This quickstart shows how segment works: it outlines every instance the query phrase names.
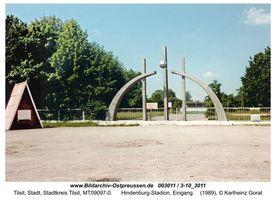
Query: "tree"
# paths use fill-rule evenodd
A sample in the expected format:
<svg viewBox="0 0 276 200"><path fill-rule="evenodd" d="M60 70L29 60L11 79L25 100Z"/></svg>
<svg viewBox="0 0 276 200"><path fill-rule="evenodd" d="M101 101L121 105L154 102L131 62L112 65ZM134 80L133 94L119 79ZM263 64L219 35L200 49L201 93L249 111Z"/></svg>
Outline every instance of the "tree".
<svg viewBox="0 0 276 200"><path fill-rule="evenodd" d="M20 66L21 62L27 58L27 53L25 49L25 46L24 39L28 33L27 24L23 22L18 18L17 17L12 15L8 15L6 18L6 48L5 52L6 56L5 60L6 70L5 69L6 75L6 104L10 94L13 85L15 81L13 79L10 75L10 72Z"/></svg>
<svg viewBox="0 0 276 200"><path fill-rule="evenodd" d="M187 91L185 92L186 102L188 102L192 101L192 97L189 91Z"/></svg>
<svg viewBox="0 0 276 200"><path fill-rule="evenodd" d="M19 18L12 16L7 16L6 25L6 95L10 85L17 82L28 80L33 96L38 108L61 109L81 108L86 111L86 115L88 119L104 119L106 112L108 106L114 96L124 84L139 73L124 68L122 63L114 56L112 52L107 52L103 47L96 43L89 43L87 32L82 30L77 21L71 20L64 22L53 16L40 18L35 20L28 25L22 22ZM127 107L136 107L141 106L141 86L138 84L127 94L128 98L126 102Z"/></svg>
<svg viewBox="0 0 276 200"><path fill-rule="evenodd" d="M175 108L173 109L181 107L181 100L177 98L175 92L171 89L169 89L168 92L168 102L172 102L172 108Z"/></svg>
<svg viewBox="0 0 276 200"><path fill-rule="evenodd" d="M124 97L121 103L121 106L119 107L130 108L141 108L142 106L142 85L140 81L139 83L135 84L128 92ZM135 77L141 74L140 72L136 72L131 69L129 70L125 70L124 75L125 73L125 82L127 82L134 78Z"/></svg>
<svg viewBox="0 0 276 200"><path fill-rule="evenodd" d="M239 98L237 97L239 96L235 96L232 94L226 95L228 94L222 93L221 98L221 102L224 108L225 107L237 107L241 106L241 103Z"/></svg>
<svg viewBox="0 0 276 200"><path fill-rule="evenodd" d="M89 44L87 38L87 33L82 30L75 20L70 20L65 23L62 30L59 34L57 42L57 48L56 52L52 55L50 59L50 63L53 68L53 73L50 74L49 80L52 84L56 86L56 91L53 99L55 103L57 108L78 108L81 104L81 98L79 98L81 91L78 87L82 86L81 82L86 69L90 67L88 59L89 55Z"/></svg>
<svg viewBox="0 0 276 200"><path fill-rule="evenodd" d="M90 115L89 117L92 119L105 119L106 110L112 99L119 90L126 82L126 77L125 73L126 71L123 67L122 63L110 52L106 52L103 47L101 47L95 43L91 43L90 49L89 66L85 69L84 73L84 77L82 79L82 88L80 96L81 100L81 107L87 111Z"/></svg>
<svg viewBox="0 0 276 200"><path fill-rule="evenodd" d="M241 102L239 98L239 96L235 96L232 94L227 94L221 91L221 86L223 85L216 80L215 80L208 86L211 88L218 98L223 106L224 107L237 107L241 106ZM208 96L206 96L204 102L206 107L214 107L213 102L212 102L210 97Z"/></svg>
<svg viewBox="0 0 276 200"><path fill-rule="evenodd" d="M54 16L50 16L46 17L33 20L28 27L29 32L26 38L26 44L29 57L27 62L28 64L27 68L32 69L36 69L33 73L29 75L29 84L32 91L33 96L36 101L38 107L43 108L53 108L53 100L51 95L54 91L55 86L50 84L48 80L49 76L53 71L49 61L49 58L56 52L57 48L57 40L60 32L61 32L63 25L62 21Z"/></svg>
<svg viewBox="0 0 276 200"><path fill-rule="evenodd" d="M156 90L151 96L149 100L151 102L157 102L159 107L163 107L164 105L164 99L163 90ZM169 89L168 92L168 102L172 102L172 106L175 110L175 108L180 108L182 105L182 100L181 100L177 98L175 92L171 89ZM186 91L186 101L191 101L191 96L189 91Z"/></svg>
<svg viewBox="0 0 276 200"><path fill-rule="evenodd" d="M50 76L50 80L56 87L56 91L54 94L54 98L57 108L81 108L85 110L89 119L104 119L105 117L107 107L118 90L125 84L126 80L125 70L120 62L111 52L107 52L100 46L96 43L89 43L87 39L87 33L83 31L75 20L71 20L64 23L63 29L59 36L57 43L57 51L52 56L50 60L51 65L54 69L54 71Z"/></svg>
<svg viewBox="0 0 276 200"><path fill-rule="evenodd" d="M265 106L270 107L271 95L271 51L270 47L267 47L264 51L264 52L257 53L254 57L250 57L249 64L246 68L245 74L242 78L241 76L242 86L242 91L243 99L245 106Z"/></svg>
<svg viewBox="0 0 276 200"><path fill-rule="evenodd" d="M244 99L243 100L244 94L244 90L242 85L239 89L237 89L238 94L234 97L236 102L237 102L238 106L243 107L245 106Z"/></svg>
<svg viewBox="0 0 276 200"><path fill-rule="evenodd" d="M162 107L164 106L163 101L163 96L164 98L163 94L163 90L156 90L156 91L152 93L151 97L149 99L150 102L156 102L158 103L158 107Z"/></svg>
<svg viewBox="0 0 276 200"><path fill-rule="evenodd" d="M28 80L28 83L37 106L41 108L49 106L50 102L47 98L48 94L52 92L51 91L48 83L47 82L48 76L51 71L50 70L49 58L56 50L56 44L57 37L61 28L61 20L54 17L44 17L34 21L29 25L24 24L24 34L19 37L11 31L13 26L7 26L6 33L7 31L7 36L6 40L8 44L12 40L19 38L15 45L21 45L20 51L23 56L19 57L13 50L13 46L9 44L6 47L8 53L6 62L7 64L7 72L6 76L9 84L12 85L17 82ZM17 19L14 17L10 17L8 16L6 20L8 25L12 19ZM11 62L15 63L9 68ZM22 31L18 27L16 31ZM19 19L13 21L17 22Z"/></svg>
<svg viewBox="0 0 276 200"><path fill-rule="evenodd" d="M223 85L216 80L213 81L213 82L209 84L209 86L213 91L216 95L221 102L222 97L221 86L221 85ZM210 97L208 96L206 96L204 102L206 107L214 107L213 103Z"/></svg>

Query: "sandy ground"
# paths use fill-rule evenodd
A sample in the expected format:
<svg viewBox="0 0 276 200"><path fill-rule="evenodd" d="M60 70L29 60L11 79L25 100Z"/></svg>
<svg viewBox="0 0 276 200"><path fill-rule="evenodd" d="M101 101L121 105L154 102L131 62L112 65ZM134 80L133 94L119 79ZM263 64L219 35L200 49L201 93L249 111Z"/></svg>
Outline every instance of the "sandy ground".
<svg viewBox="0 0 276 200"><path fill-rule="evenodd" d="M61 128L10 131L6 132L6 181L13 181L139 181L270 181L270 126L172 126L154 125L150 126L130 127L109 127Z"/></svg>

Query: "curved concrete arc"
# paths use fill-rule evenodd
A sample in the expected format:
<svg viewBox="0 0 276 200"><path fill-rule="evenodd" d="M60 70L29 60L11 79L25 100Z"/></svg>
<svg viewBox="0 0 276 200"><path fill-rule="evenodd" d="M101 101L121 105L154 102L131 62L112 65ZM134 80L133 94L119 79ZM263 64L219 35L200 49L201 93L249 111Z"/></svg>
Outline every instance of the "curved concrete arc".
<svg viewBox="0 0 276 200"><path fill-rule="evenodd" d="M123 86L117 93L112 100L112 101L109 106L108 112L109 116L109 120L113 121L116 120L117 115L117 111L121 101L126 92L136 83L139 81L140 81L145 78L153 75L156 74L156 71L149 73L145 73L136 77L132 79Z"/></svg>
<svg viewBox="0 0 276 200"><path fill-rule="evenodd" d="M173 69L172 73L178 75L186 77L197 83L208 95L211 99L215 107L215 108L217 115L219 121L227 121L227 118L224 110L222 105L220 101L216 95L211 88L206 85L201 81L194 77L183 72L174 71Z"/></svg>

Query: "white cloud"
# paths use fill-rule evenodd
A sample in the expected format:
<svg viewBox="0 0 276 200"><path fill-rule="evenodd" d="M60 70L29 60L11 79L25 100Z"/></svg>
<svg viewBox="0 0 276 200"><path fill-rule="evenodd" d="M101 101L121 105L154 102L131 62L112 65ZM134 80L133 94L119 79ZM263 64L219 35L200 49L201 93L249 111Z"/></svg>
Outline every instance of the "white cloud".
<svg viewBox="0 0 276 200"><path fill-rule="evenodd" d="M219 76L219 75L213 72L208 71L204 73L201 75L205 78L211 79L212 78L218 78Z"/></svg>
<svg viewBox="0 0 276 200"><path fill-rule="evenodd" d="M97 36L102 36L104 34L99 30L93 30L92 33L92 35Z"/></svg>
<svg viewBox="0 0 276 200"><path fill-rule="evenodd" d="M270 13L267 11L263 9L258 9L254 7L249 8L251 9L245 10L244 9L243 14L244 20L243 18L242 23L255 25L270 24Z"/></svg>

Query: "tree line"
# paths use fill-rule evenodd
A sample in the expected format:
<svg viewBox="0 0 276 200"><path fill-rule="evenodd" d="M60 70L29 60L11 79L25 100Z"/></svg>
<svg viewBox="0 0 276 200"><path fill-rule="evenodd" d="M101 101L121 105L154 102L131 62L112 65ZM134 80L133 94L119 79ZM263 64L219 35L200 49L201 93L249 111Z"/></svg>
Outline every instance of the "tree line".
<svg viewBox="0 0 276 200"><path fill-rule="evenodd" d="M224 107L271 107L271 51L270 47L265 47L264 52L260 52L253 56L249 58L249 65L245 69L245 74L241 78L242 85L237 91L237 95L227 94L221 91L222 84L215 80L209 85L218 97L222 103ZM213 107L213 104L208 96L206 96L204 100L206 107Z"/></svg>
<svg viewBox="0 0 276 200"><path fill-rule="evenodd" d="M5 76L6 88L6 104L12 88L15 83L27 80L34 99L38 108L47 109L61 109L80 108L86 111L88 119L104 119L109 104L116 93L127 81L140 74L130 69L126 69L116 56L111 52L105 50L103 46L95 42L89 42L87 32L82 29L75 19L63 21L55 16L46 16L36 19L28 24L24 22L14 15L8 15L6 18L6 72ZM233 94L227 95L221 91L221 84L216 80L209 85L214 91L224 106L238 107L241 106L270 106L270 47L267 47L264 52L259 53L249 60L249 65L246 69L245 74L242 78L242 86L238 89L238 93L235 97ZM125 96L120 107L141 107L142 99L141 84L137 83ZM160 108L163 104L163 90L156 90L148 100L152 102L158 102ZM176 97L175 92L169 89L169 101L173 102L173 108L181 107L181 100ZM209 107L213 106L209 97L205 97L205 105ZM189 92L186 92L186 100L191 101L191 96Z"/></svg>
<svg viewBox="0 0 276 200"><path fill-rule="evenodd" d="M6 18L6 72L5 76L6 82L6 104L12 88L15 83L27 80L34 99L38 108L49 109L61 109L80 108L88 112L88 119L104 119L107 108L116 92L128 81L141 73L129 69L128 71L113 53L105 50L102 46L95 42L89 42L87 32L81 29L80 25L74 19L64 21L54 16L46 16L36 19L29 24L24 22L14 15L8 15ZM122 107L141 107L141 91L139 83L127 94L122 102Z"/></svg>

